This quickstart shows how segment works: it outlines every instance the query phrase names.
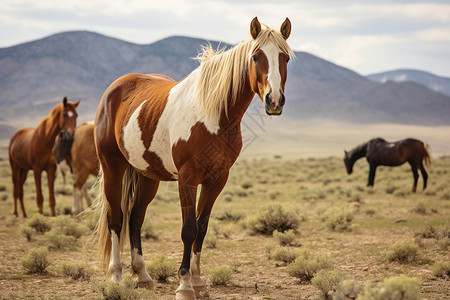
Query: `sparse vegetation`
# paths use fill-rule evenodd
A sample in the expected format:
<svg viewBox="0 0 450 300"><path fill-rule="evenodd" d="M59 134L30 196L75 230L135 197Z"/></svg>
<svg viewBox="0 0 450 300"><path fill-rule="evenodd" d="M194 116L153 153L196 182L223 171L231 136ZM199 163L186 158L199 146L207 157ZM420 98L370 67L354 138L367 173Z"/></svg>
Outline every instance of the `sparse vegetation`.
<svg viewBox="0 0 450 300"><path fill-rule="evenodd" d="M332 299L333 295L334 294L345 277L343 273L337 269L331 270L322 269L315 274L311 281L311 283L319 289L322 293L325 299Z"/></svg>
<svg viewBox="0 0 450 300"><path fill-rule="evenodd" d="M20 264L26 269L28 270L28 273L33 274L39 273L40 274L46 273L46 269L50 264L50 262L48 258L48 250L44 247L38 247L40 248L35 248L31 249L25 257L20 260Z"/></svg>
<svg viewBox="0 0 450 300"><path fill-rule="evenodd" d="M152 277L161 282L167 282L168 278L176 274L176 266L175 261L168 258L165 255L161 254L151 258L147 265L147 270Z"/></svg>
<svg viewBox="0 0 450 300"><path fill-rule="evenodd" d="M367 286L364 291L361 295L357 297L357 300L417 300L421 299L420 292L420 283L418 279L412 277L408 277L404 275L400 275L400 276L388 278L383 281L382 284L377 287L373 287Z"/></svg>
<svg viewBox="0 0 450 300"><path fill-rule="evenodd" d="M54 230L54 231L47 232L42 236L38 236L37 240L40 245L46 246L51 250L73 250L77 247L77 243L75 237L66 235Z"/></svg>
<svg viewBox="0 0 450 300"><path fill-rule="evenodd" d="M277 230L276 229L273 233L273 237L277 239L280 245L292 245L294 241L295 237L295 233L294 230L290 229L284 232L280 232Z"/></svg>
<svg viewBox="0 0 450 300"><path fill-rule="evenodd" d="M436 261L431 267L432 270L434 275L438 277L443 277L450 278L450 261Z"/></svg>
<svg viewBox="0 0 450 300"><path fill-rule="evenodd" d="M257 216L249 220L247 225L250 230L252 234L257 234L272 235L275 230L282 232L292 229L296 231L299 225L299 220L296 214L291 210L289 210L278 203L274 203L276 204L271 204L264 207L259 211Z"/></svg>
<svg viewBox="0 0 450 300"><path fill-rule="evenodd" d="M299 278L302 281L310 281L314 277L316 273L323 269L330 269L333 265L331 261L327 257L319 255L312 254L308 251L304 250L298 256L293 263L289 264L287 268L287 271L291 276Z"/></svg>
<svg viewBox="0 0 450 300"><path fill-rule="evenodd" d="M351 227L354 216L353 210L346 208L339 209L333 209L326 213L325 214L322 219L326 224L327 228L332 231L336 231L340 232L345 231L351 231Z"/></svg>
<svg viewBox="0 0 450 300"><path fill-rule="evenodd" d="M47 232L51 230L51 227L49 219L40 214L36 213L27 221L27 225L35 230L36 232L43 233Z"/></svg>
<svg viewBox="0 0 450 300"><path fill-rule="evenodd" d="M269 255L270 259L283 262L287 264L291 263L298 257L299 253L298 251L291 250L287 248L283 247L277 247L273 249L269 249Z"/></svg>
<svg viewBox="0 0 450 300"><path fill-rule="evenodd" d="M388 260L391 261L396 261L402 263L415 261L418 256L419 252L419 249L417 245L412 241L408 240L409 241L401 241L394 244L390 247L386 255Z"/></svg>
<svg viewBox="0 0 450 300"><path fill-rule="evenodd" d="M73 279L74 280L84 280L89 281L90 277L91 277L92 271L88 266L87 264L79 264L63 263L60 268L60 272L64 275L69 277Z"/></svg>
<svg viewBox="0 0 450 300"><path fill-rule="evenodd" d="M227 267L218 267L216 268L211 270L210 273L210 279L212 284L215 285L221 285L225 286L229 284L231 281L232 272L231 268Z"/></svg>
<svg viewBox="0 0 450 300"><path fill-rule="evenodd" d="M136 283L133 278L128 274L124 274L122 281L118 283L111 280L111 279L101 282L97 284L97 288L102 295L105 300L135 300L140 299L140 293L136 289Z"/></svg>

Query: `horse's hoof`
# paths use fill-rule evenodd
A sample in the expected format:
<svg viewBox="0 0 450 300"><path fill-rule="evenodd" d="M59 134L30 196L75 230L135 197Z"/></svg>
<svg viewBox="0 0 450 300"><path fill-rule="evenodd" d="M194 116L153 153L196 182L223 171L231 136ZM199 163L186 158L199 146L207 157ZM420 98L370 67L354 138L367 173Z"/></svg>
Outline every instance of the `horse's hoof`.
<svg viewBox="0 0 450 300"><path fill-rule="evenodd" d="M149 290L153 290L154 289L154 285L153 281L148 281L150 282L138 282L138 284L137 284L139 288L144 288Z"/></svg>
<svg viewBox="0 0 450 300"><path fill-rule="evenodd" d="M203 298L209 296L209 294L206 285L201 285L199 286L193 286L195 292L195 296L198 298Z"/></svg>
<svg viewBox="0 0 450 300"><path fill-rule="evenodd" d="M180 291L176 291L176 300L196 300L196 296L194 290L178 290Z"/></svg>

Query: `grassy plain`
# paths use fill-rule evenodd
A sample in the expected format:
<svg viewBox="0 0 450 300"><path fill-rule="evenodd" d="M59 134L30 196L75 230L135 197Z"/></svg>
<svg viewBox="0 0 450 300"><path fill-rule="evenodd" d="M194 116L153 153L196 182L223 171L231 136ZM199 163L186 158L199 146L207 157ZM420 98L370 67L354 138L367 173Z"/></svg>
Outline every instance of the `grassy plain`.
<svg viewBox="0 0 450 300"><path fill-rule="evenodd" d="M436 158L429 172L429 188L422 192L420 177L418 193L411 194L412 174L407 164L394 168L382 167L378 170L374 188L366 188L368 165L363 159L357 162L352 175L347 175L341 158L330 157L311 159L240 159L232 168L229 182L215 204L202 257L203 278L211 285L211 275L218 267L231 267L231 281L225 286L209 285L210 299L320 299L321 291L309 282L302 282L288 274L286 264L269 258L267 250L278 246L278 240L272 236L250 235L247 220L268 204L278 203L297 215L300 224L293 243L285 247L293 251L305 249L314 254L327 257L342 274L364 286L380 283L386 278L403 274L420 279L422 297L429 299L444 299L449 297L449 279L434 276L431 267L435 261L450 261L449 244L435 238L428 238L426 233L433 230L443 232L450 226L450 157ZM46 274L29 275L19 262L32 248L43 245L39 234L35 233L28 242L20 229L28 220L13 217L10 171L8 161L1 160L0 168L0 299L104 299L96 286L105 279L96 250L97 246L89 236L96 215L86 215L75 219L84 227L84 234L79 238L75 249L49 250L50 265ZM176 183L162 183L155 199L150 205L146 217L158 239L143 241L143 252L147 262L157 255L162 253L179 265L182 253L180 234L181 215ZM418 256L409 262L388 261L387 253L392 245L399 241L413 241L419 248ZM323 217L333 210L350 210L354 216L347 231L332 231ZM85 263L92 273L90 280L73 280L59 271L64 263ZM145 293L145 297L152 299L173 299L178 283L177 277L170 277L166 283L156 283L154 294ZM57 213L62 214L71 207L71 178L64 186L60 176L57 180ZM25 187L25 205L29 216L36 212L34 180L30 171ZM124 254L124 273L130 272L130 256L127 247ZM47 194L45 192L44 213L49 214ZM55 227L55 218L49 218Z"/></svg>

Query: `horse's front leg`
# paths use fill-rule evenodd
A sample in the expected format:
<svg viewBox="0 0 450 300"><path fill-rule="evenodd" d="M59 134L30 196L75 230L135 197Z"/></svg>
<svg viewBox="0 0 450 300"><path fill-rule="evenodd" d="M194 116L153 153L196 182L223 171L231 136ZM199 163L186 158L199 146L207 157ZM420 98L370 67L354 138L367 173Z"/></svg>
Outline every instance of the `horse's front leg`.
<svg viewBox="0 0 450 300"><path fill-rule="evenodd" d="M414 193L416 192L417 186L419 175L418 176L417 166L413 164L410 163L412 172L413 174L414 182L412 190L413 194Z"/></svg>
<svg viewBox="0 0 450 300"><path fill-rule="evenodd" d="M55 203L54 184L56 176L56 168L57 170L56 164L50 164L47 168L46 172L47 172L48 183L49 193L49 204L51 212L51 216L56 216L55 207Z"/></svg>
<svg viewBox="0 0 450 300"><path fill-rule="evenodd" d="M41 185L41 176L42 170L40 169L35 168L33 170L35 182L36 194L36 201L38 208L38 212L41 214L43 214L43 197Z"/></svg>
<svg viewBox="0 0 450 300"><path fill-rule="evenodd" d="M133 207L131 213L129 231L131 250L132 266L133 272L138 275L138 286L142 288L152 289L154 285L153 281L146 270L145 263L142 252L141 239L141 230L148 204L152 201L158 189L159 181L156 181L139 174L138 183L136 190Z"/></svg>
<svg viewBox="0 0 450 300"><path fill-rule="evenodd" d="M368 182L368 186L372 186L372 187L374 186L374 182L375 176L377 165L371 163L370 166Z"/></svg>
<svg viewBox="0 0 450 300"><path fill-rule="evenodd" d="M182 213L182 222L183 222L181 235L184 246L182 262L178 273L180 280L180 284L176 292L176 300L190 300L195 299L195 292L192 285L191 278L190 263L192 246L195 239L196 239L198 228L197 230L196 212L195 212L197 188L199 183L196 175L191 168L185 167L179 172L179 190L180 202Z"/></svg>
<svg viewBox="0 0 450 300"><path fill-rule="evenodd" d="M215 201L225 185L227 181L229 172L223 175L217 180L211 180L203 184L202 187L197 210L197 215L198 233L192 248L191 269L192 280L191 281L197 297L199 297L207 294L207 290L206 285L201 278L200 259L203 242L206 235L211 211Z"/></svg>

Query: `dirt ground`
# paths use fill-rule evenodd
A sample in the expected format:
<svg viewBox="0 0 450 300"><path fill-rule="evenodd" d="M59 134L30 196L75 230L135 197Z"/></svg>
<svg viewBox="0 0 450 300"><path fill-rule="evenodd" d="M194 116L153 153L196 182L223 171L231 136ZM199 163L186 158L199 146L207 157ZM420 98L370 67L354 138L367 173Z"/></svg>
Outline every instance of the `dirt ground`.
<svg viewBox="0 0 450 300"><path fill-rule="evenodd" d="M202 273L209 286L209 299L321 299L321 291L312 284L288 275L286 264L268 258L267 249L279 245L273 236L250 235L246 219L258 214L259 209L269 203L279 203L295 212L301 221L294 246L287 246L290 250L305 249L316 255L324 255L349 279L355 280L363 286L379 284L386 278L403 274L420 279L423 299L450 299L450 279L434 276L430 266L437 261L450 261L448 244L444 246L434 238L425 238L421 234L428 228L442 229L450 225L450 157L433 159L433 165L429 172L429 188L422 192L422 182L420 177L418 193L410 193L413 179L409 166L379 168L373 189L365 187L369 168L364 160L357 162L354 174L347 176L341 158L305 159L271 159L239 160L232 169L229 181L214 207L207 238L217 242L206 244L202 252ZM86 215L75 219L85 228L84 234L77 240L77 247L72 250L50 250L49 257L51 263L44 275L28 274L19 262L31 249L41 245L38 233L28 242L20 229L28 220L13 217L10 171L7 160L1 160L0 165L0 299L104 299L97 286L106 279L97 254L97 243L90 235L96 215ZM163 254L175 261L178 266L181 261L182 245L180 235L181 215L178 200L176 183L162 183L156 198L149 206L146 217L158 238L143 241L143 256L148 262L154 255ZM329 230L321 217L325 212L336 208L350 208L355 213L350 231L337 232ZM386 259L386 252L393 243L412 239L419 247L419 255L414 261L406 263L390 262ZM166 283L156 282L154 293L146 294L141 299L173 299L179 280L174 276ZM60 268L63 263L86 263L92 272L90 280L74 280L62 274ZM57 211L60 215L71 207L71 179L64 185L60 176L57 180ZM216 267L229 266L233 271L230 283L225 286L211 286L210 274ZM25 186L25 206L30 217L36 210L33 178L31 172ZM123 257L124 273L130 272L130 254L127 246ZM218 220L226 212L241 216L240 220L235 222ZM49 214L47 193L45 194L44 213Z"/></svg>

